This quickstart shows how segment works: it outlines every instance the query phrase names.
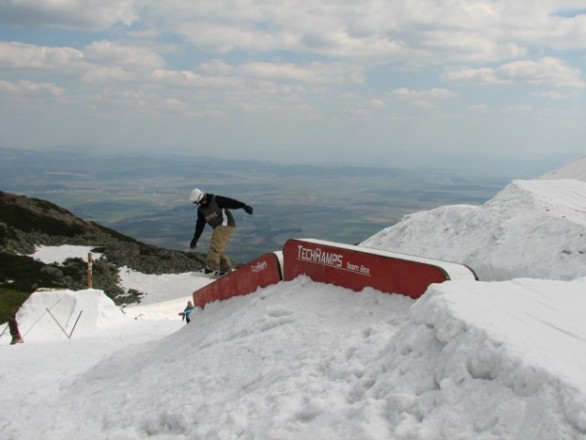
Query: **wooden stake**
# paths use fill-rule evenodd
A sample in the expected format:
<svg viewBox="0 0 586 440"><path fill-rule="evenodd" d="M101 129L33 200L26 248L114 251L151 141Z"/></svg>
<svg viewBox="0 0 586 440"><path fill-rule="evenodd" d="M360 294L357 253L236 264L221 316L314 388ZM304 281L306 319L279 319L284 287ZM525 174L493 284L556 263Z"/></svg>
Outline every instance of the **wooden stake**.
<svg viewBox="0 0 586 440"><path fill-rule="evenodd" d="M87 281L87 285L88 289L92 289L93 282L92 277L92 266L93 264L92 253L88 253L88 266Z"/></svg>

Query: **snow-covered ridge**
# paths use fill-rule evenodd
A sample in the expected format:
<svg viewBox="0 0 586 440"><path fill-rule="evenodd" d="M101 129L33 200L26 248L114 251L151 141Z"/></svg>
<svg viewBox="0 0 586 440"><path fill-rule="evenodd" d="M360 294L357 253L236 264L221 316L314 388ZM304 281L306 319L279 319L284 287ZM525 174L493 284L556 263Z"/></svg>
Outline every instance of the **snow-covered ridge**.
<svg viewBox="0 0 586 440"><path fill-rule="evenodd" d="M580 180L586 182L586 157L583 157L557 169L547 173L539 177L539 179L551 180L552 179L571 179Z"/></svg>
<svg viewBox="0 0 586 440"><path fill-rule="evenodd" d="M570 179L556 180L515 180L483 206L461 205L444 206L432 210L417 212L408 216L397 224L383 230L361 243L365 246L460 262L473 268L481 280L490 281L511 279L517 277L569 280L586 275L586 182Z"/></svg>

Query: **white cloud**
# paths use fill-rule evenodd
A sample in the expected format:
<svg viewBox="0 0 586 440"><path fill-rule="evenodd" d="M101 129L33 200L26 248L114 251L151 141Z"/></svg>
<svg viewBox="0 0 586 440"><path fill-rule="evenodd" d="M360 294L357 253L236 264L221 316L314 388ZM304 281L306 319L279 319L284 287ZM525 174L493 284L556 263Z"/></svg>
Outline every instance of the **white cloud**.
<svg viewBox="0 0 586 440"><path fill-rule="evenodd" d="M193 87L229 90L239 86L242 82L237 79L230 76L218 76L201 74L194 71L182 70L157 69L152 72L152 79L156 82L162 83L169 87L176 88Z"/></svg>
<svg viewBox="0 0 586 440"><path fill-rule="evenodd" d="M387 105L384 100L376 98L372 99L371 99L369 103L372 108L377 109L381 109L386 108Z"/></svg>
<svg viewBox="0 0 586 440"><path fill-rule="evenodd" d="M480 0L473 2L458 0L440 2L429 0L384 2L379 0L348 1L330 0L319 1L301 0L294 3L217 0L213 2L176 1L154 4L149 9L150 19L162 25L166 31L183 36L188 42L207 51L219 53L241 50L257 53L275 51L284 51L368 60L372 62L391 61L422 65L436 64L444 62L500 62L527 56L533 46L586 48L586 15L561 16L555 11L573 6L572 2L516 2Z"/></svg>
<svg viewBox="0 0 586 440"><path fill-rule="evenodd" d="M266 79L285 80L300 82L313 82L320 81L320 76L316 70L304 66L296 65L292 63L271 63L263 62L261 63L252 63L241 66L239 70L244 74L258 78Z"/></svg>
<svg viewBox="0 0 586 440"><path fill-rule="evenodd" d="M586 87L586 83L582 78L581 71L577 68L570 66L563 61L552 57L545 57L535 60L518 60L493 68L448 68L442 75L442 79L448 82L486 84L530 84L547 85L562 88L575 88L580 89Z"/></svg>
<svg viewBox="0 0 586 440"><path fill-rule="evenodd" d="M298 64L275 62L260 62L231 65L216 60L202 64L195 70L181 70L157 69L153 71L152 78L155 82L163 83L172 88L193 88L222 90L227 93L251 94L277 97L281 99L290 99L309 93L307 87L312 86L310 94L317 95L319 87L326 87L330 89L347 84L359 84L365 80L361 69L350 65L319 63Z"/></svg>
<svg viewBox="0 0 586 440"><path fill-rule="evenodd" d="M23 80L16 83L0 80L0 92L5 92L17 95L37 96L41 95L58 97L64 95L64 90L60 87L51 83L37 83Z"/></svg>
<svg viewBox="0 0 586 440"><path fill-rule="evenodd" d="M480 114L484 116L515 117L532 115L533 116L538 116L538 112L533 106L525 104L510 106L490 107L484 104L477 104L469 107L468 111L473 113Z"/></svg>
<svg viewBox="0 0 586 440"><path fill-rule="evenodd" d="M518 41L523 41L531 45L536 45L548 47L558 50L569 49L582 49L586 48L586 10L576 11L576 15L572 15L560 14L554 1L549 8L545 9L535 8L537 12L527 17L527 22L530 26L523 26L520 21L512 36ZM565 3L571 3L561 1L560 7ZM584 3L580 1L582 8L584 7ZM519 13L516 17L520 17Z"/></svg>
<svg viewBox="0 0 586 440"><path fill-rule="evenodd" d="M0 66L10 69L28 69L37 70L46 69L50 70L59 69L65 69L73 63L83 61L84 57L83 53L79 50L67 47L51 47L41 46L16 42L0 42Z"/></svg>
<svg viewBox="0 0 586 440"><path fill-rule="evenodd" d="M136 2L132 0L0 0L0 21L20 26L27 26L31 25L50 28L59 28L76 29L86 31L90 29L96 30L107 29L116 24L130 25L138 19L134 6Z"/></svg>
<svg viewBox="0 0 586 440"><path fill-rule="evenodd" d="M132 80L130 73L123 69L115 66L116 67L97 67L92 69L88 69L82 76L82 81L89 83L108 83L113 81L118 82L124 82Z"/></svg>
<svg viewBox="0 0 586 440"><path fill-rule="evenodd" d="M463 67L461 68L448 68L441 76L442 80L448 82L462 83L491 84L496 84L500 82L494 68L473 68Z"/></svg>
<svg viewBox="0 0 586 440"><path fill-rule="evenodd" d="M163 103L164 103L165 108L175 111L185 112L191 109L191 107L187 104L177 99L169 98L170 99L165 99Z"/></svg>
<svg viewBox="0 0 586 440"><path fill-rule="evenodd" d="M226 76L232 75L234 71L234 67L231 65L221 60L217 59L213 59L202 63L198 66L198 71L211 75Z"/></svg>
<svg viewBox="0 0 586 440"><path fill-rule="evenodd" d="M238 66L235 70L244 75L262 79L268 79L280 81L290 81L306 83L321 83L338 84L348 82L363 82L364 79L360 68L336 63L311 63L307 64L277 63L261 62L263 63L249 63Z"/></svg>
<svg viewBox="0 0 586 440"><path fill-rule="evenodd" d="M423 145L418 124L427 124L435 116L442 131L444 121L454 116L468 117L468 108L476 102L500 109L517 109L529 102L537 115L541 110L567 110L583 115L584 58L580 49L586 48L586 16L583 0L442 0L335 0L280 2L264 0L0 0L0 22L5 33L0 41L0 73L2 93L16 103L19 93L28 105L27 84L45 84L44 93L61 93L76 99L63 98L63 106L37 106L53 119L58 112L93 121L98 113L117 121L132 113L138 127L154 127L161 123L161 132L169 131L167 113L192 117L222 116L227 123L265 127L268 117L284 128L277 134L302 132L304 124L294 125L292 114L299 120L328 121L323 131L343 132L351 114L366 116L371 127L360 126L365 143L396 136L388 122L394 118L408 117L411 125L399 127L402 133L413 132L412 140L406 135L402 143ZM140 136L137 130L126 130L119 144ZM11 139L25 143L22 131L12 130ZM269 142L266 136L248 140L258 145ZM10 128L11 111L2 114L6 127ZM144 122L139 116L150 111L151 120ZM513 93L499 93L503 84ZM227 133L232 129L223 127L218 130Z"/></svg>
<svg viewBox="0 0 586 440"><path fill-rule="evenodd" d="M547 91L541 91L533 94L533 96L540 98L554 100L559 100L576 99L579 92L575 91L569 91L571 92L566 91L552 90Z"/></svg>
<svg viewBox="0 0 586 440"><path fill-rule="evenodd" d="M125 66L129 68L145 70L149 71L152 69L164 67L165 61L163 57L152 50L138 45L123 44L105 40L94 42L87 46L83 51L88 62L101 65L106 64L110 66Z"/></svg>
<svg viewBox="0 0 586 440"><path fill-rule="evenodd" d="M536 60L521 60L512 62L497 68L497 75L506 81L518 81L527 82L533 84L549 84L557 87L584 88L586 84L582 78L580 70L569 66L561 60L551 57L546 57Z"/></svg>
<svg viewBox="0 0 586 440"><path fill-rule="evenodd" d="M451 98L457 95L455 93L447 89L436 88L425 90L413 90L406 88L400 88L393 90L392 95L396 98L400 99L420 108L431 108L435 107L437 101Z"/></svg>
<svg viewBox="0 0 586 440"><path fill-rule="evenodd" d="M175 31L187 39L188 42L196 46L209 51L222 53L237 50L250 50L256 52L260 52L272 50L279 48L278 37L272 34L257 30L253 27L240 24L235 25L222 23L213 23L207 22L193 21L177 26Z"/></svg>
<svg viewBox="0 0 586 440"><path fill-rule="evenodd" d="M154 69L164 66L164 58L148 48L128 45L107 41L97 41L81 49L69 47L51 47L13 42L0 42L0 68L4 68L10 71L34 72L39 75L51 76L71 79L77 77L82 81L92 83L108 81L128 81L132 79L144 79L144 72L150 73ZM136 75L143 71L142 78Z"/></svg>
<svg viewBox="0 0 586 440"><path fill-rule="evenodd" d="M411 90L407 88L400 88L393 91L393 94L398 97L402 97L420 99L443 99L450 98L455 96L454 92L446 89L435 88L426 90Z"/></svg>

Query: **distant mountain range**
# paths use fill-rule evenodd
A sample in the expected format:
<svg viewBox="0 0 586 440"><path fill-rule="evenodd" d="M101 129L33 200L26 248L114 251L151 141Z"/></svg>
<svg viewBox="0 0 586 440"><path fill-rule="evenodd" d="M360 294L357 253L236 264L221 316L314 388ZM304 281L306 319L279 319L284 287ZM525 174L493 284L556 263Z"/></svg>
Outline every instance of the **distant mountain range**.
<svg viewBox="0 0 586 440"><path fill-rule="evenodd" d="M401 167L402 159L369 167L330 164L274 163L258 160L221 159L204 156L153 152L133 153L96 148L53 148L38 150L0 149L0 190L47 200L64 207L79 217L96 222L148 244L169 249L185 250L193 234L196 209L186 200L191 188L198 187L210 192L236 198L254 207L254 216L247 216L240 211L235 212L238 230L232 239L228 251L235 261L244 262L270 251L280 248L288 238L312 237L348 243L357 243L393 224L409 213L448 204L462 203L479 204L489 199L511 179L506 170L511 168L503 158L492 167L479 158L443 156L434 169L424 165ZM206 248L209 235L206 231L200 241L200 249ZM463 164L458 170L456 162ZM551 165L538 171L551 169Z"/></svg>

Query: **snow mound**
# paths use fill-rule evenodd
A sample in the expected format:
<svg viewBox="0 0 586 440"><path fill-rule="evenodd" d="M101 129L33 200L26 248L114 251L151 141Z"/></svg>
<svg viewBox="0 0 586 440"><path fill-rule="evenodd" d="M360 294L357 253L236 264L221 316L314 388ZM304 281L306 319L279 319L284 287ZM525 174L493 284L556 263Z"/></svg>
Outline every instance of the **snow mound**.
<svg viewBox="0 0 586 440"><path fill-rule="evenodd" d="M379 357L399 324L404 323L413 300L405 296L385 294L369 289L359 294L335 286L312 283L306 276L261 290L253 294L211 304L193 314L191 323L178 332L162 340L120 351L96 365L65 391L83 426L72 426L70 432L63 432L64 438L82 428L87 432L104 432L104 437L121 438L155 437L212 439L227 438L367 438L360 434L366 428L360 408L369 401L364 394L376 380L377 371L368 366ZM86 397L91 395L103 410L98 415ZM331 436L332 428L338 435Z"/></svg>
<svg viewBox="0 0 586 440"><path fill-rule="evenodd" d="M444 206L432 210L418 212L405 217L400 223L382 230L360 244L363 246L452 261L460 262L473 268L481 280L496 281L522 277L542 278L556 280L570 280L586 275L586 183L578 180L563 179L559 180L515 180L483 206L460 205Z"/></svg>
<svg viewBox="0 0 586 440"><path fill-rule="evenodd" d="M586 278L569 282L522 279L497 283L452 282L432 285L428 291L411 309L411 319L395 335L380 363L381 374L372 389L372 395L385 399L387 418L394 422L393 438L401 439L456 438L492 439L513 438L535 439L580 438L586 434L586 380L582 372L586 366L586 347L582 311L586 304Z"/></svg>
<svg viewBox="0 0 586 440"><path fill-rule="evenodd" d="M314 283L304 276L248 295L217 303L195 313L189 326L161 340L133 346L104 359L64 388L59 414L76 414L54 432L66 439L81 429L108 438L246 438L429 439L476 438L480 439L527 438L538 440L557 438L581 438L586 432L586 381L583 372L586 367L586 340L581 312L586 306L586 278L567 282L524 279L497 283L461 281L433 285L418 302L400 295L388 295L370 289L357 293L333 286ZM100 402L101 412L95 412L95 401Z"/></svg>
<svg viewBox="0 0 586 440"><path fill-rule="evenodd" d="M68 339L68 335L79 338L79 337L95 335L101 328L121 321L126 318L121 310L100 290L91 289L82 291L59 290L38 291L33 293L18 311L17 318L21 334L27 343L61 339Z"/></svg>
<svg viewBox="0 0 586 440"><path fill-rule="evenodd" d="M586 182L586 157L584 157L568 164L553 171L547 173L539 177L539 179L544 179L548 180L553 179L575 179L580 180Z"/></svg>

